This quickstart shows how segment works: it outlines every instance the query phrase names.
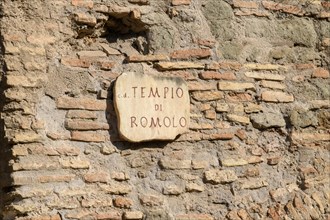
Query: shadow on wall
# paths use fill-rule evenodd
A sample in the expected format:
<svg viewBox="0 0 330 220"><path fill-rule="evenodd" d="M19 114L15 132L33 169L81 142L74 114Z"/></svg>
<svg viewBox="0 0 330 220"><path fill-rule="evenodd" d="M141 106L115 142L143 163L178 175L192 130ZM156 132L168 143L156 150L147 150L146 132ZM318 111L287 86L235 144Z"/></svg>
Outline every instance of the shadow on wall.
<svg viewBox="0 0 330 220"><path fill-rule="evenodd" d="M7 189L6 186L9 184L5 181L9 179L8 166L9 159L8 152L9 151L8 146L8 142L5 137L4 120L3 120L1 114L0 116L0 218L1 218L5 200L4 196ZM4 113L5 97L4 92L6 88L6 86L4 78L5 73L4 56L4 52L3 39L1 31L1 27L0 29L0 114ZM2 11L2 7L0 4L0 24L3 16Z"/></svg>
<svg viewBox="0 0 330 220"><path fill-rule="evenodd" d="M163 148L168 144L172 142L170 141L153 141L147 142L133 143L120 139L120 135L118 130L117 117L114 106L113 95L113 89L115 82L116 81L113 81L108 89L107 105L106 112L106 117L110 128L109 131L110 140L113 145L119 150L137 150L143 148Z"/></svg>

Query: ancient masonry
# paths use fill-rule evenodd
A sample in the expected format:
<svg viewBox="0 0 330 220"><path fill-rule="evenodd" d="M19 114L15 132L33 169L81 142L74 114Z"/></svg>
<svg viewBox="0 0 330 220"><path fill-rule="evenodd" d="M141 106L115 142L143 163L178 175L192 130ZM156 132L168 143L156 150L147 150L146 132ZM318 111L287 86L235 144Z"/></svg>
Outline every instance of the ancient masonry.
<svg viewBox="0 0 330 220"><path fill-rule="evenodd" d="M0 19L0 83L0 107L1 111L0 132L0 219L39 220L101 220L110 219L185 220L314 219L330 219L330 89L330 0L44 0L1 0ZM131 143L118 134L118 115L125 111L144 111L148 116L149 108L143 109L138 102L121 103L121 109L116 111L113 86L122 73L152 77L181 77L188 87L189 96L185 96L183 90L176 90L177 98L188 97L189 123L183 115L177 123L182 127L189 126L182 135L171 134L175 140L167 140ZM131 116L131 127L143 127L146 123ZM161 123L174 127L174 122L164 119ZM128 131L128 135L141 137L142 133ZM185 106L179 99L172 105ZM165 85L163 95L168 91ZM155 110L163 108L158 104ZM149 91L155 96L156 90ZM123 88L126 81L121 80Z"/></svg>

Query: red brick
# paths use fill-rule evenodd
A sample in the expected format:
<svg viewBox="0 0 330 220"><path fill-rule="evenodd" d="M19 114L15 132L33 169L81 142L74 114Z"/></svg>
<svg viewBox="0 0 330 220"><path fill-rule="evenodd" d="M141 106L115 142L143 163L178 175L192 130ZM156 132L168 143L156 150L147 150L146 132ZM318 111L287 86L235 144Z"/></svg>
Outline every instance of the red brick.
<svg viewBox="0 0 330 220"><path fill-rule="evenodd" d="M209 134L207 139L212 140L229 140L234 138L234 133L217 133L215 134Z"/></svg>
<svg viewBox="0 0 330 220"><path fill-rule="evenodd" d="M189 5L191 2L191 0L172 0L172 5L174 6L185 5Z"/></svg>
<svg viewBox="0 0 330 220"><path fill-rule="evenodd" d="M315 68L315 65L312 63L302 63L300 64L296 64L295 66L297 70L313 69Z"/></svg>
<svg viewBox="0 0 330 220"><path fill-rule="evenodd" d="M60 220L62 219L60 215L58 214L54 215L50 215L44 214L46 215L41 215L30 217L23 217L15 218L18 220Z"/></svg>
<svg viewBox="0 0 330 220"><path fill-rule="evenodd" d="M189 69L203 69L205 68L205 64L201 63L191 62L159 62L154 66L160 70L172 70Z"/></svg>
<svg viewBox="0 0 330 220"><path fill-rule="evenodd" d="M277 11L283 11L283 12L292 14L301 16L305 14L305 11L299 7L294 5L290 5L279 3L278 3L271 1L262 1L262 5L267 9Z"/></svg>
<svg viewBox="0 0 330 220"><path fill-rule="evenodd" d="M241 8L257 9L259 7L258 3L251 1L234 0L233 0L233 3L234 7Z"/></svg>
<svg viewBox="0 0 330 220"><path fill-rule="evenodd" d="M122 220L122 215L118 211L114 211L112 212L108 212L102 213L98 212L95 216L97 220Z"/></svg>
<svg viewBox="0 0 330 220"><path fill-rule="evenodd" d="M249 102L253 100L253 98L250 94L246 93L239 93L235 94L230 94L226 95L226 100L230 102Z"/></svg>
<svg viewBox="0 0 330 220"><path fill-rule="evenodd" d="M187 49L174 51L171 55L171 58L174 59L185 59L198 58L196 59L206 58L211 56L211 52L210 49L201 49L197 48L199 49Z"/></svg>
<svg viewBox="0 0 330 220"><path fill-rule="evenodd" d="M191 213L193 214L180 214L175 216L175 220L213 220L215 219L211 216L207 214L195 214Z"/></svg>
<svg viewBox="0 0 330 220"><path fill-rule="evenodd" d="M99 61L95 64L99 66L101 70L110 70L114 67L116 63L111 61Z"/></svg>
<svg viewBox="0 0 330 220"><path fill-rule="evenodd" d="M235 80L237 79L234 73L232 72L227 72L221 73L214 71L207 71L200 73L200 75L199 75L201 79L210 80L214 79L215 80Z"/></svg>
<svg viewBox="0 0 330 220"><path fill-rule="evenodd" d="M216 111L214 110L208 110L206 111L205 112L205 118L213 120L216 119Z"/></svg>
<svg viewBox="0 0 330 220"><path fill-rule="evenodd" d="M175 77L180 77L186 80L196 80L197 78L194 73L193 73L186 71L167 71L169 72L164 72L163 74L164 76Z"/></svg>
<svg viewBox="0 0 330 220"><path fill-rule="evenodd" d="M106 101L97 100L89 98L77 98L65 97L61 97L57 99L57 108L62 109L76 109L95 110L106 110Z"/></svg>
<svg viewBox="0 0 330 220"><path fill-rule="evenodd" d="M109 129L109 125L108 123L104 123L95 121L85 120L67 120L65 124L65 127L69 130L107 130Z"/></svg>
<svg viewBox="0 0 330 220"><path fill-rule="evenodd" d="M327 70L323 68L319 68L315 69L312 75L313 78L329 78L330 74L329 75L329 70Z"/></svg>
<svg viewBox="0 0 330 220"><path fill-rule="evenodd" d="M131 62L147 62L164 61L168 61L169 59L170 58L166 55L158 54L154 54L156 55L132 55L128 57L128 61Z"/></svg>
<svg viewBox="0 0 330 220"><path fill-rule="evenodd" d="M210 48L214 46L216 42L215 40L207 39L199 39L198 42L199 45L203 46L210 47Z"/></svg>
<svg viewBox="0 0 330 220"><path fill-rule="evenodd" d="M330 2L326 0L325 1L321 1L321 5L325 8L326 8L330 9Z"/></svg>
<svg viewBox="0 0 330 220"><path fill-rule="evenodd" d="M73 57L64 57L61 59L61 63L66 66L77 67L85 68L89 68L92 64L92 60L86 59L81 59Z"/></svg>
<svg viewBox="0 0 330 220"><path fill-rule="evenodd" d="M90 142L103 142L107 140L108 139L105 134L101 134L96 132L92 132L72 131L71 134L71 140L75 141Z"/></svg>
<svg viewBox="0 0 330 220"><path fill-rule="evenodd" d="M82 7L84 7L92 9L94 4L93 1L89 0L73 0L71 1L72 5Z"/></svg>
<svg viewBox="0 0 330 220"><path fill-rule="evenodd" d="M330 18L330 12L322 11L316 16L319 18Z"/></svg>
<svg viewBox="0 0 330 220"><path fill-rule="evenodd" d="M133 205L133 201L131 199L123 197L119 197L115 198L113 202L115 207L122 208L129 208Z"/></svg>
<svg viewBox="0 0 330 220"><path fill-rule="evenodd" d="M232 61L220 61L219 63L220 69L238 70L241 69L242 65L243 64L238 63L240 62Z"/></svg>
<svg viewBox="0 0 330 220"><path fill-rule="evenodd" d="M95 173L88 173L84 175L84 178L87 183L101 182L106 183L108 182L109 178L109 174L105 172L97 172Z"/></svg>

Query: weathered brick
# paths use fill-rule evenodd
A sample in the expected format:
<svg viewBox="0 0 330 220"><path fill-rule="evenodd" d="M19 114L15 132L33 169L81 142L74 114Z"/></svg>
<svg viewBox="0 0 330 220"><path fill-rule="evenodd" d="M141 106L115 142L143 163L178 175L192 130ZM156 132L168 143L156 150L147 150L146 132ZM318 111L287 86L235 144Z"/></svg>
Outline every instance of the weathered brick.
<svg viewBox="0 0 330 220"><path fill-rule="evenodd" d="M262 5L267 9L277 11L283 11L283 12L292 14L301 16L305 14L305 11L301 8L297 6L293 5L289 5L275 2L271 1L262 1Z"/></svg>
<svg viewBox="0 0 330 220"><path fill-rule="evenodd" d="M329 38L325 37L322 39L322 46L327 47L329 47L330 45L330 38L328 37Z"/></svg>
<svg viewBox="0 0 330 220"><path fill-rule="evenodd" d="M197 78L195 74L188 71L183 71L185 70L181 71L180 70L178 71L168 71L163 73L164 76L175 77L180 77L186 80L197 80Z"/></svg>
<svg viewBox="0 0 330 220"><path fill-rule="evenodd" d="M36 133L32 131L24 131L26 132L22 132L15 134L12 140L12 142L17 143L28 143L41 142L43 141L43 137L39 134Z"/></svg>
<svg viewBox="0 0 330 220"><path fill-rule="evenodd" d="M206 130L213 129L213 125L209 123L205 122L201 122L197 123L196 122L192 122L189 124L189 128L193 130Z"/></svg>
<svg viewBox="0 0 330 220"><path fill-rule="evenodd" d="M214 110L208 110L203 114L205 114L205 118L213 120L216 119L216 111Z"/></svg>
<svg viewBox="0 0 330 220"><path fill-rule="evenodd" d="M52 214L40 214L40 215L28 217L21 217L15 218L18 220L61 220L61 218L60 214L50 215Z"/></svg>
<svg viewBox="0 0 330 220"><path fill-rule="evenodd" d="M261 163L265 160L263 158L256 156L253 156L249 157L247 161L248 161L249 164L252 164Z"/></svg>
<svg viewBox="0 0 330 220"><path fill-rule="evenodd" d="M242 90L246 90L250 89L255 90L255 87L253 83L247 83L231 82L219 82L218 85L218 89L224 91L233 91Z"/></svg>
<svg viewBox="0 0 330 220"><path fill-rule="evenodd" d="M250 123L250 119L248 117L244 116L236 115L232 114L228 114L227 117L229 121L236 122L243 124L248 124Z"/></svg>
<svg viewBox="0 0 330 220"><path fill-rule="evenodd" d="M175 216L175 220L214 220L214 218L208 214L198 214L193 213L189 214L180 214Z"/></svg>
<svg viewBox="0 0 330 220"><path fill-rule="evenodd" d="M111 194L118 195L125 195L131 192L132 191L132 187L129 185L122 183L110 183L106 184L101 184L99 185L101 189Z"/></svg>
<svg viewBox="0 0 330 220"><path fill-rule="evenodd" d="M57 99L57 108L62 109L74 109L93 110L106 110L107 105L106 101L102 100L98 100L90 98L77 98L65 97L61 97Z"/></svg>
<svg viewBox="0 0 330 220"><path fill-rule="evenodd" d="M71 3L73 6L85 7L91 9L92 9L94 5L93 1L89 0L72 0Z"/></svg>
<svg viewBox="0 0 330 220"><path fill-rule="evenodd" d="M43 161L28 161L24 160L20 162L16 163L13 163L11 166L14 171L25 170L50 170L59 169L60 167L58 162L53 160L48 160L45 158L41 158L39 159Z"/></svg>
<svg viewBox="0 0 330 220"><path fill-rule="evenodd" d="M299 63L301 64L296 64L295 67L297 70L303 70L310 69L314 69L316 68L314 64L312 63Z"/></svg>
<svg viewBox="0 0 330 220"><path fill-rule="evenodd" d="M75 67L88 68L92 65L93 61L94 60L85 59L81 59L74 57L62 57L61 59L61 63L66 66Z"/></svg>
<svg viewBox="0 0 330 220"><path fill-rule="evenodd" d="M130 178L128 174L124 172L112 172L111 174L111 178L116 180L118 181L122 181L129 180Z"/></svg>
<svg viewBox="0 0 330 220"><path fill-rule="evenodd" d="M226 159L221 159L221 165L226 167L239 166L247 165L248 163L248 161L244 159L238 158L230 158Z"/></svg>
<svg viewBox="0 0 330 220"><path fill-rule="evenodd" d="M291 136L293 141L296 143L308 143L324 141L330 141L330 134L328 133L305 133L293 132Z"/></svg>
<svg viewBox="0 0 330 220"><path fill-rule="evenodd" d="M82 169L88 169L90 167L90 163L89 160L84 159L77 157L79 158L62 159L59 160L59 161L63 168Z"/></svg>
<svg viewBox="0 0 330 220"><path fill-rule="evenodd" d="M198 91L214 90L216 89L216 85L212 83L209 83L197 81L190 81L186 84L188 84L188 87L189 91L195 91L200 90Z"/></svg>
<svg viewBox="0 0 330 220"><path fill-rule="evenodd" d="M91 15L83 13L75 13L74 16L74 20L79 24L83 24L93 27L97 24L97 21L95 17Z"/></svg>
<svg viewBox="0 0 330 220"><path fill-rule="evenodd" d="M91 173L86 173L84 176L85 181L88 183L100 182L107 183L109 180L109 174L106 172L89 172Z"/></svg>
<svg viewBox="0 0 330 220"><path fill-rule="evenodd" d="M310 102L309 100L310 109L317 109L326 108L330 108L330 100L311 100Z"/></svg>
<svg viewBox="0 0 330 220"><path fill-rule="evenodd" d="M193 49L189 49L177 50L172 53L170 55L172 59L185 59L198 58L196 59L206 58L211 56L211 52L210 49L204 49L197 48Z"/></svg>
<svg viewBox="0 0 330 220"><path fill-rule="evenodd" d="M93 59L103 57L107 57L107 54L105 52L97 50L93 51L81 51L77 52L78 57L81 59Z"/></svg>
<svg viewBox="0 0 330 220"><path fill-rule="evenodd" d="M97 220L110 220L108 219L115 220L122 220L122 216L120 212L116 211L111 211L113 212L98 212L95 216Z"/></svg>
<svg viewBox="0 0 330 220"><path fill-rule="evenodd" d="M139 211L126 211L124 214L124 219L127 220L139 220L143 219L144 215L143 212Z"/></svg>
<svg viewBox="0 0 330 220"><path fill-rule="evenodd" d="M260 64L250 63L248 64L244 64L244 67L248 69L255 70L277 70L281 68L285 68L284 66L273 64Z"/></svg>
<svg viewBox="0 0 330 220"><path fill-rule="evenodd" d="M286 89L286 85L283 84L278 82L270 81L262 80L260 83L261 86L265 88L278 89L282 90Z"/></svg>
<svg viewBox="0 0 330 220"><path fill-rule="evenodd" d="M30 43L38 46L43 45L52 44L56 42L56 37L49 35L45 34L39 35L41 34L37 35L32 34L34 35L30 35L27 37L27 41Z"/></svg>
<svg viewBox="0 0 330 220"><path fill-rule="evenodd" d="M69 140L70 138L70 133L68 132L47 132L46 134L48 138L52 139L53 140Z"/></svg>
<svg viewBox="0 0 330 220"><path fill-rule="evenodd" d="M191 2L191 0L172 0L172 5L174 6L185 5L189 5Z"/></svg>
<svg viewBox="0 0 330 220"><path fill-rule="evenodd" d="M82 110L69 110L66 115L67 118L78 119L96 119L97 117L97 116L96 112L92 111Z"/></svg>
<svg viewBox="0 0 330 220"><path fill-rule="evenodd" d="M199 169L204 169L208 167L209 167L209 162L205 160L199 161L201 160L192 160L192 169L196 170Z"/></svg>
<svg viewBox="0 0 330 220"><path fill-rule="evenodd" d="M250 94L246 93L239 93L235 94L227 94L226 97L226 101L231 102L248 102L253 101L253 97Z"/></svg>
<svg viewBox="0 0 330 220"><path fill-rule="evenodd" d="M220 61L219 63L219 67L220 69L231 70L240 70L242 66L242 64L239 64L241 63L234 61L227 60L223 61Z"/></svg>
<svg viewBox="0 0 330 220"><path fill-rule="evenodd" d="M104 134L99 133L95 132L79 131L72 131L71 134L71 140L77 141L88 142L103 142L107 140L109 138Z"/></svg>
<svg viewBox="0 0 330 220"><path fill-rule="evenodd" d="M127 1L133 4L144 5L149 5L150 4L149 0L129 0Z"/></svg>
<svg viewBox="0 0 330 220"><path fill-rule="evenodd" d="M86 208L95 207L95 208L100 207L111 207L113 206L112 197L110 196L106 196L106 197L99 195L96 196L96 198L86 196L85 194L84 197L81 202L81 206Z"/></svg>
<svg viewBox="0 0 330 220"><path fill-rule="evenodd" d="M160 167L164 169L168 169L172 170L179 169L190 169L191 167L191 160L179 160L171 158L162 158L159 162Z"/></svg>
<svg viewBox="0 0 330 220"><path fill-rule="evenodd" d="M324 18L322 19L326 18L330 18L330 12L324 11L320 11L322 12L318 12L320 13L316 16L319 18Z"/></svg>
<svg viewBox="0 0 330 220"><path fill-rule="evenodd" d="M224 96L223 92L217 91L195 91L197 92L193 92L192 95L193 98L199 101L210 101L222 99Z"/></svg>
<svg viewBox="0 0 330 220"><path fill-rule="evenodd" d="M186 186L186 191L189 192L203 192L205 189L206 188L202 185L195 183L187 183Z"/></svg>
<svg viewBox="0 0 330 220"><path fill-rule="evenodd" d="M253 10L255 11L249 10L239 10L241 11L236 11L235 14L237 16L249 16L253 15L259 17L270 17L271 15L272 14L268 12L263 10Z"/></svg>
<svg viewBox="0 0 330 220"><path fill-rule="evenodd" d="M164 61L168 61L169 59L170 58L166 55L160 54L157 54L153 55L134 55L128 56L127 60L130 62L147 62Z"/></svg>
<svg viewBox="0 0 330 220"><path fill-rule="evenodd" d="M177 140L178 141L198 141L202 140L202 134L198 132L190 132L185 134L184 134L180 136Z"/></svg>
<svg viewBox="0 0 330 220"><path fill-rule="evenodd" d="M293 95L282 92L276 91L265 91L261 93L261 99L262 101L271 102L284 102L282 103L292 102L294 101L294 97Z"/></svg>
<svg viewBox="0 0 330 220"><path fill-rule="evenodd" d="M250 78L261 79L265 80L282 81L285 79L285 76L279 75L280 74L275 74L259 72L246 72L245 75L246 76Z"/></svg>
<svg viewBox="0 0 330 220"><path fill-rule="evenodd" d="M207 137L202 139L211 140L229 140L234 138L234 133L230 132L225 132L223 131L218 133L212 134L210 134L206 136Z"/></svg>
<svg viewBox="0 0 330 220"><path fill-rule="evenodd" d="M65 123L65 127L69 130L108 130L109 128L109 124L107 123L99 122L95 121L83 120L67 120Z"/></svg>
<svg viewBox="0 0 330 220"><path fill-rule="evenodd" d="M217 112L228 112L229 110L229 105L227 103L223 103L217 102L216 109Z"/></svg>
<svg viewBox="0 0 330 220"><path fill-rule="evenodd" d="M215 80L236 80L236 77L234 73L232 72L227 72L221 73L213 71L206 71L199 74L199 75L201 79L210 80L214 79Z"/></svg>
<svg viewBox="0 0 330 220"><path fill-rule="evenodd" d="M198 39L197 43L202 46L209 47L211 48L212 47L215 45L216 41L212 39Z"/></svg>
<svg viewBox="0 0 330 220"><path fill-rule="evenodd" d="M107 14L108 13L112 16L116 18L122 18L126 16L128 16L131 11L132 10L128 7L123 7L113 4L109 7L108 6L108 10Z"/></svg>
<svg viewBox="0 0 330 220"><path fill-rule="evenodd" d="M256 104L252 103L247 103L244 107L244 112L249 113L256 113L262 111L262 109L263 109L261 105Z"/></svg>
<svg viewBox="0 0 330 220"><path fill-rule="evenodd" d="M250 180L242 182L240 187L242 188L240 189L257 189L268 186L268 182L264 179L255 179L252 181Z"/></svg>
<svg viewBox="0 0 330 220"><path fill-rule="evenodd" d="M238 178L234 171L232 170L222 170L212 169L214 170L209 170L204 172L205 181L214 184L219 184L230 183L236 181Z"/></svg>
<svg viewBox="0 0 330 220"><path fill-rule="evenodd" d="M257 2L250 1L234 0L233 1L233 3L234 7L241 8L257 9L259 6Z"/></svg>
<svg viewBox="0 0 330 220"><path fill-rule="evenodd" d="M322 68L316 68L313 73L312 76L314 78L322 78L326 79L324 78L329 78L330 75L329 70Z"/></svg>
<svg viewBox="0 0 330 220"><path fill-rule="evenodd" d="M123 197L118 197L114 199L113 203L115 207L122 208L127 208L125 209L131 208L132 204L133 206L133 201L131 199Z"/></svg>
<svg viewBox="0 0 330 220"><path fill-rule="evenodd" d="M24 75L6 75L6 82L8 86L14 86L31 87L37 87L41 86L41 85L44 80L41 76L33 76L29 77Z"/></svg>
<svg viewBox="0 0 330 220"><path fill-rule="evenodd" d="M181 186L175 185L166 185L163 189L163 194L166 195L179 195L183 193L184 191L184 190Z"/></svg>
<svg viewBox="0 0 330 220"><path fill-rule="evenodd" d="M75 175L73 174L59 173L57 170L56 173L52 173L47 175L48 174L42 174L44 175L37 176L37 180L41 183L56 182L68 182L75 178Z"/></svg>
<svg viewBox="0 0 330 220"><path fill-rule="evenodd" d="M159 70L171 70L188 69L202 69L206 66L205 65L204 63L188 62L160 62L155 65Z"/></svg>

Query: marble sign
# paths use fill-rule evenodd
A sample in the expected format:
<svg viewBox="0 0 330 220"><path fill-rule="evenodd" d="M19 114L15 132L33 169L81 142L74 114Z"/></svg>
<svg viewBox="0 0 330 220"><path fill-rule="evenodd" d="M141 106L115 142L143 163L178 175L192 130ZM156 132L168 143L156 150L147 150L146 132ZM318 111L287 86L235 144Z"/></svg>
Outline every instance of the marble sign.
<svg viewBox="0 0 330 220"><path fill-rule="evenodd" d="M114 100L115 108L118 120L118 127L121 137L126 140L133 142L138 142L154 140L174 140L178 135L187 131L189 126L190 100L187 85L183 79L178 77L162 77L151 75L132 73L123 73L116 80L114 88Z"/></svg>

